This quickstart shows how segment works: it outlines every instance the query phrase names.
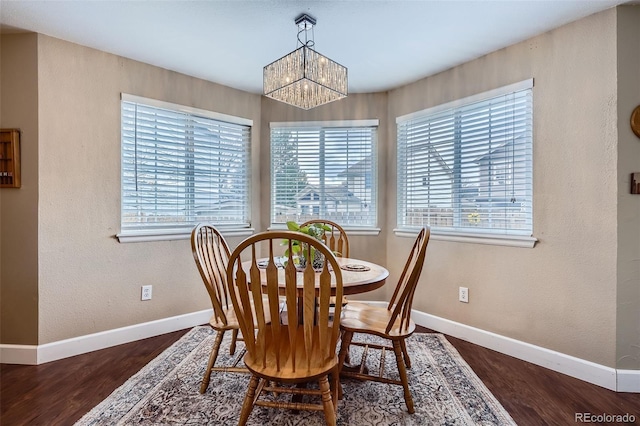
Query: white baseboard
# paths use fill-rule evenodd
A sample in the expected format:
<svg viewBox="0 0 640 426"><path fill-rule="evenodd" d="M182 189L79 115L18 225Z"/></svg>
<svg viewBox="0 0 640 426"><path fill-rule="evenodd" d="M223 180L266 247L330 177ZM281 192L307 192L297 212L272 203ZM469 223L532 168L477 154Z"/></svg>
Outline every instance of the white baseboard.
<svg viewBox="0 0 640 426"><path fill-rule="evenodd" d="M413 311L413 319L418 324L437 331L522 360L598 385L611 390L616 390L616 373L615 369L524 342L455 322L418 311Z"/></svg>
<svg viewBox="0 0 640 426"><path fill-rule="evenodd" d="M621 392L631 392L636 393L640 392L640 370L617 370L617 387L616 391Z"/></svg>
<svg viewBox="0 0 640 426"><path fill-rule="evenodd" d="M414 309L412 313L413 320L420 325L438 332L452 336L478 345L570 376L614 391L640 393L640 370L619 370L524 342L422 312ZM386 302L365 302L373 305L386 306Z"/></svg>
<svg viewBox="0 0 640 426"><path fill-rule="evenodd" d="M640 393L640 370L618 370L531 344L418 311L413 309L413 319L419 325L478 345L570 376L614 391ZM36 365L171 332L207 323L212 315L212 309L187 314L59 341L41 345L20 345L0 344L0 363ZM362 301L376 306L386 306L386 302Z"/></svg>
<svg viewBox="0 0 640 426"><path fill-rule="evenodd" d="M206 310L148 322L78 337L40 345L20 345L0 344L0 363L15 364L37 365L126 343L151 337L207 323L212 315L212 309Z"/></svg>
<svg viewBox="0 0 640 426"><path fill-rule="evenodd" d="M4 344L0 344L0 363L7 364L13 364L36 365L38 364L37 353L37 345L26 345Z"/></svg>

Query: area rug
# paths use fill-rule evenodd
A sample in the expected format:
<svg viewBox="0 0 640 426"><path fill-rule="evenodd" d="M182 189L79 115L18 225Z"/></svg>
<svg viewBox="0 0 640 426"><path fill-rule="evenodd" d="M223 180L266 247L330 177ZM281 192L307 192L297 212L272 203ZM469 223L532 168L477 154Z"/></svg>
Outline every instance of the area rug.
<svg viewBox="0 0 640 426"><path fill-rule="evenodd" d="M407 348L412 361L412 368L408 370L410 387L416 410L415 414L409 414L406 409L401 386L342 379L344 398L338 402L338 425L516 425L513 420L447 340L440 334L414 334L407 341ZM132 377L124 384L77 422L75 426L107 425L236 425L249 379L248 374L218 373L214 372L207 392L201 396L199 389L213 341L214 332L208 327L199 326L193 329ZM255 407L249 419L248 425L325 425L322 412L293 411ZM234 360L228 353L230 337L227 332L220 351L219 362L231 364ZM385 360L385 372L397 375L394 355L390 350L389 358ZM367 360L367 366L375 370L377 360L370 356ZM359 355L357 347L352 347L351 358L357 361Z"/></svg>

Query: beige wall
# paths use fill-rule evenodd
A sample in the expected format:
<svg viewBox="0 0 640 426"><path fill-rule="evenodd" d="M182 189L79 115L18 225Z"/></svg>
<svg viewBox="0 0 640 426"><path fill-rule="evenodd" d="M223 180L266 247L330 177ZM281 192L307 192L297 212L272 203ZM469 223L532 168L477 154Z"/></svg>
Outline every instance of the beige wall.
<svg viewBox="0 0 640 426"><path fill-rule="evenodd" d="M629 172L636 171L639 145L628 133L628 114L637 101L638 58L621 61L616 50L637 50L637 11L627 16L625 7L597 14L388 93L350 95L347 99L305 112L271 100L44 36L32 37L25 49L32 71L37 63L37 78L30 74L6 77L5 48L2 54L2 123L5 127L5 102L14 82L31 82L31 109L20 112L18 125L33 132L29 167L39 183L19 214L7 213L7 190L2 190L2 300L23 300L23 287L32 299L26 320L40 322L9 339L3 334L2 343L44 343L205 309L211 307L192 260L188 241L119 244L112 236L119 231L120 193L120 136L119 95L123 92L254 119L254 184L253 226L262 231L269 226L269 121L380 119L379 146L380 236L353 236L352 254L389 265L394 283L412 240L395 236L396 210L395 120L397 116L529 78L534 77L534 235L540 242L532 249L436 241L430 243L425 271L413 306L422 311L612 367L638 368L631 352L638 341L638 219L638 200L625 194ZM7 232L20 214L32 215L39 211L22 234ZM140 285L154 284L153 301L139 302ZM7 284L7 276L36 274L25 285ZM470 304L457 303L457 286L470 288ZM368 297L387 299L392 285ZM17 243L24 255L12 257L6 253ZM31 120L37 104L38 121ZM616 38L629 37L631 41L622 43ZM7 315L3 312L3 332Z"/></svg>
<svg viewBox="0 0 640 426"><path fill-rule="evenodd" d="M619 8L617 33L618 39L618 127L619 131L618 152L618 240L617 347L617 367L623 369L640 369L640 196L630 194L630 175L634 172L640 172L640 139L632 133L629 123L631 113L640 102L640 6Z"/></svg>
<svg viewBox="0 0 640 426"><path fill-rule="evenodd" d="M616 164L617 160L616 11L611 9L393 91L389 94L389 120L404 114L534 77L533 99L534 235L540 241L531 249L437 241L430 242L425 270L414 301L415 308L434 315L609 366L615 366L616 318L617 190ZM394 265L394 255L405 249L409 239L395 237L391 231L395 224L395 152L389 156L388 207L388 265ZM458 286L468 287L470 303L466 304L457 301Z"/></svg>
<svg viewBox="0 0 640 426"><path fill-rule="evenodd" d="M2 231L0 242L0 336L2 343L25 344L37 344L39 295L38 286L38 176L38 77L37 34L1 36L0 45L0 84L2 88L0 100L0 128L17 128L21 130L21 189L0 189L0 227Z"/></svg>
<svg viewBox="0 0 640 426"><path fill-rule="evenodd" d="M256 145L260 137L260 96L250 94L42 35L39 39L39 100L40 210L38 251L40 255L39 286L39 344L211 308L211 304L193 261L189 240L121 244L114 237L120 225L120 96L122 92L252 119L255 124L253 135ZM148 302L140 302L141 285L153 284L153 300ZM253 213L257 217L261 214L257 205ZM259 146L253 153L259 156Z"/></svg>

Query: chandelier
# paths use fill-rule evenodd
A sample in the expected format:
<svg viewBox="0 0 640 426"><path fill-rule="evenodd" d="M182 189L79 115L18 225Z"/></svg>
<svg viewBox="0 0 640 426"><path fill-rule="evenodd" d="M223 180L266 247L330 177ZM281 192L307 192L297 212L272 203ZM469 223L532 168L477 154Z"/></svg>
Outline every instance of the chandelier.
<svg viewBox="0 0 640 426"><path fill-rule="evenodd" d="M314 50L313 34L309 35L316 23L315 18L303 13L294 20L298 28L298 48L292 52L264 67L263 76L264 96L307 110L343 98L347 96L347 68L341 65ZM304 41L300 37L304 33Z"/></svg>

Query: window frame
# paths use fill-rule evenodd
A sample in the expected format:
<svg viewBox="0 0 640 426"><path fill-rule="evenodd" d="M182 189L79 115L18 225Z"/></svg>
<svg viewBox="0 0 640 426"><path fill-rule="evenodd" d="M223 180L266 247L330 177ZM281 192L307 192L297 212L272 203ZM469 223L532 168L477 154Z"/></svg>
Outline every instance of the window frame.
<svg viewBox="0 0 640 426"><path fill-rule="evenodd" d="M127 229L123 226L124 190L125 179L123 175L124 147L124 123L122 113L123 106L125 102L143 105L147 107L163 109L176 113L182 113L192 116L217 121L223 124L229 124L248 127L248 134L246 140L246 145L247 160L245 182L246 182L245 207L248 216L246 223L215 225L227 236L241 236L250 235L255 231L251 226L252 202L252 160L253 120L249 119L182 105L139 96L122 93L120 104L121 115L120 174L120 217L119 232L116 237L120 243L160 241L189 239L192 228L201 220L194 220L193 224L186 222L184 226L171 226L146 229L142 227L135 229Z"/></svg>
<svg viewBox="0 0 640 426"><path fill-rule="evenodd" d="M435 240L520 247L533 248L538 240L533 235L533 136L531 142L531 163L529 188L531 192L531 233L521 234L513 233L491 232L491 230L468 231L461 229L453 229L449 230L436 227L431 227L431 237ZM400 161L401 142L400 128L402 124L415 119L423 119L428 116L434 116L445 111L461 108L472 104L524 90L531 90L533 96L533 79L526 80L439 105L401 116L396 118L396 166ZM407 202L399 200L404 190L400 187L403 183L398 172L397 176L396 211L396 227L393 234L400 237L414 237L420 228L401 224L401 206ZM533 108L531 114L531 132L533 132Z"/></svg>
<svg viewBox="0 0 640 426"><path fill-rule="evenodd" d="M269 230L273 230L286 229L286 223L274 222L274 179L272 141L273 129L278 128L292 129L292 130L305 128L323 130L321 129L357 128L364 128L368 127L373 128L371 140L372 148L371 146L372 163L371 168L372 176L370 185L372 189L372 195L375 200L375 213L373 216L374 224L361 226L339 223L345 230L349 231L350 235L377 235L380 233L379 222L379 186L378 167L379 147L378 143L379 123L379 119L363 119L359 120L308 121L300 122L271 122L269 135L270 141L269 149L270 185L269 214Z"/></svg>

